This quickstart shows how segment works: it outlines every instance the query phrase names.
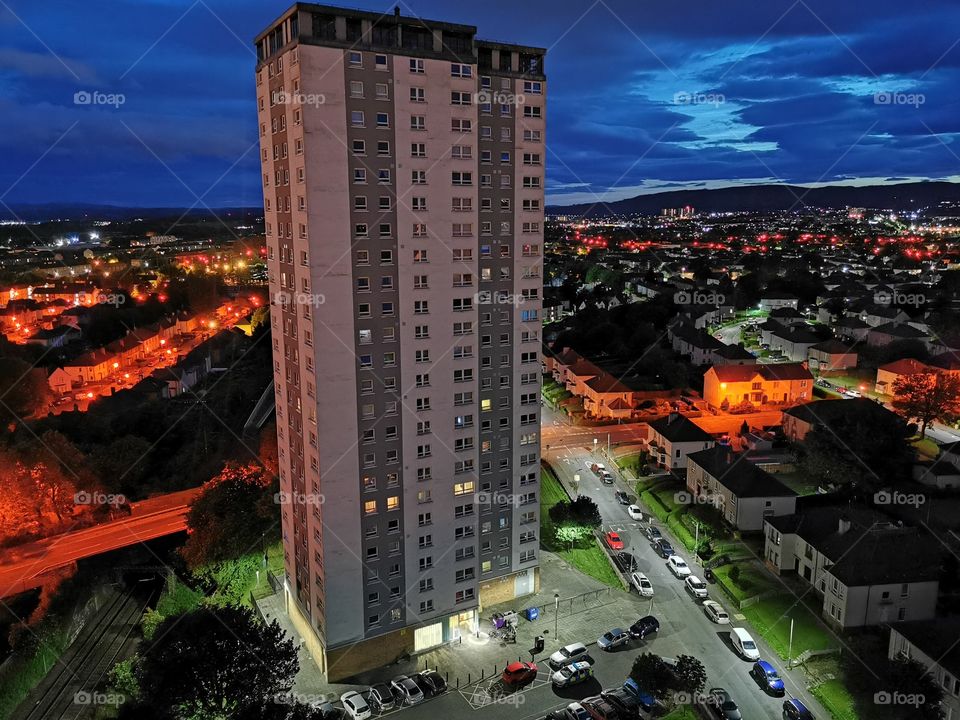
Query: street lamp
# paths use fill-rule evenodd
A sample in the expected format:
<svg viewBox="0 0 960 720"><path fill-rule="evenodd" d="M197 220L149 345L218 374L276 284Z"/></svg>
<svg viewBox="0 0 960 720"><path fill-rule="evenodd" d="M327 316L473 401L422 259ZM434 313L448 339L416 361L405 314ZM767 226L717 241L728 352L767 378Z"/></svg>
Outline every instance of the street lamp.
<svg viewBox="0 0 960 720"><path fill-rule="evenodd" d="M554 597L555 601L555 637L558 638L558 624L559 606L559 602L560 598L559 593L555 593Z"/></svg>
<svg viewBox="0 0 960 720"><path fill-rule="evenodd" d="M577 498L579 497L579 492L580 474L576 472L573 476L575 491Z"/></svg>

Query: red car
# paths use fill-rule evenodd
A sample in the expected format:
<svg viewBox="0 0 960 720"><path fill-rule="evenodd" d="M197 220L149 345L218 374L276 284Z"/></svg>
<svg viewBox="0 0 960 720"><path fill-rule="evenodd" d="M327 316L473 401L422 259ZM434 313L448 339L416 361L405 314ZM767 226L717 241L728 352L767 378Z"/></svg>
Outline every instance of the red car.
<svg viewBox="0 0 960 720"><path fill-rule="evenodd" d="M531 662L513 662L506 667L502 674L502 682L506 685L512 687L521 687L526 685L533 681L537 676L538 668L536 664Z"/></svg>
<svg viewBox="0 0 960 720"><path fill-rule="evenodd" d="M623 550L625 546L618 533L614 531L608 531L604 537L606 543L611 550Z"/></svg>

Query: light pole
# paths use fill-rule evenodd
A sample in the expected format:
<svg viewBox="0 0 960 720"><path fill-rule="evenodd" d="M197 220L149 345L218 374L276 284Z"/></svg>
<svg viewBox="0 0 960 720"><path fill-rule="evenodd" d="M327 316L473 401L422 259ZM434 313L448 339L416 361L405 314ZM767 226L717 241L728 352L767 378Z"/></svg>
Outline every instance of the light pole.
<svg viewBox="0 0 960 720"><path fill-rule="evenodd" d="M554 597L555 601L555 638L558 638L558 626L559 606L559 602L560 598L559 593L555 593Z"/></svg>
<svg viewBox="0 0 960 720"><path fill-rule="evenodd" d="M790 625L790 629L788 650L787 667L790 668L792 667L792 647L794 627L794 620L795 619L791 618Z"/></svg>
<svg viewBox="0 0 960 720"><path fill-rule="evenodd" d="M575 492L577 499L579 496L579 492L580 474L576 472L573 477Z"/></svg>

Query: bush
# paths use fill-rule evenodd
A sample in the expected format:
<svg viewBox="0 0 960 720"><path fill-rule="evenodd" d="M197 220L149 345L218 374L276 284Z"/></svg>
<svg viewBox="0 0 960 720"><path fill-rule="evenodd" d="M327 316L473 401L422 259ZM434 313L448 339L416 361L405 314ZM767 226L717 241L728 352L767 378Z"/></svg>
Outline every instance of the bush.
<svg viewBox="0 0 960 720"><path fill-rule="evenodd" d="M128 659L116 663L109 673L108 678L111 685L128 700L137 696L139 692L139 684L134 673L134 663L133 659Z"/></svg>

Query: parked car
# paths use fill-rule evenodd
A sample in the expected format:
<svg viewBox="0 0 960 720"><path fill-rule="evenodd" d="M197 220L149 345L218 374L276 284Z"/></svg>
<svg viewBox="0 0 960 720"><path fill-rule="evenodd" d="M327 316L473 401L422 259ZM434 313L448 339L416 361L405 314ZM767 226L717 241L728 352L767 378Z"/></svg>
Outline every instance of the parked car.
<svg viewBox="0 0 960 720"><path fill-rule="evenodd" d="M615 561L619 568L625 573L629 573L636 569L638 566L636 558L630 552L620 551L615 557Z"/></svg>
<svg viewBox="0 0 960 720"><path fill-rule="evenodd" d="M619 713L616 708L610 702L599 695L583 699L581 703L587 710L593 720L619 720Z"/></svg>
<svg viewBox="0 0 960 720"><path fill-rule="evenodd" d="M606 468L604 464L600 463L592 463L591 469L598 477L604 472L606 472Z"/></svg>
<svg viewBox="0 0 960 720"><path fill-rule="evenodd" d="M673 555L675 551L669 541L662 537L656 541L653 546L655 551L663 558L668 558Z"/></svg>
<svg viewBox="0 0 960 720"><path fill-rule="evenodd" d="M742 715L737 704L735 703L727 690L719 687L715 687L710 689L705 699L705 703L713 715L720 720L742 720Z"/></svg>
<svg viewBox="0 0 960 720"><path fill-rule="evenodd" d="M702 605L704 612L711 621L717 624L728 624L730 621L730 617L720 604L712 600L706 600Z"/></svg>
<svg viewBox="0 0 960 720"><path fill-rule="evenodd" d="M636 505L632 504L627 507L627 513L631 519L639 521L643 519L643 514L641 508Z"/></svg>
<svg viewBox="0 0 960 720"><path fill-rule="evenodd" d="M378 683L370 687L368 694L368 702L373 710L381 714L394 708L396 704L396 700L390 686L384 683Z"/></svg>
<svg viewBox="0 0 960 720"><path fill-rule="evenodd" d="M614 628L598 638L597 643L598 647L604 650L610 651L629 642L631 636L629 632L620 628Z"/></svg>
<svg viewBox="0 0 960 720"><path fill-rule="evenodd" d="M630 497L625 491L619 490L614 494L619 504L630 506Z"/></svg>
<svg viewBox="0 0 960 720"><path fill-rule="evenodd" d="M615 550L624 550L624 544L618 533L615 531L609 531L605 533L604 538L605 542L610 549Z"/></svg>
<svg viewBox="0 0 960 720"><path fill-rule="evenodd" d="M643 597L653 597L654 593L653 587L646 575L644 573L634 572L630 576L631 584L638 592Z"/></svg>
<svg viewBox="0 0 960 720"><path fill-rule="evenodd" d="M593 676L593 669L590 663L583 661L578 661L570 664L557 670L551 677L552 684L556 687L565 687L582 682Z"/></svg>
<svg viewBox="0 0 960 720"><path fill-rule="evenodd" d="M656 710L659 703L653 695L645 690L639 687L633 679L629 678L623 683L623 689L625 690L638 700L643 711L649 714Z"/></svg>
<svg viewBox="0 0 960 720"><path fill-rule="evenodd" d="M746 660L759 660L759 652L755 642L747 630L741 627L732 627L731 632L730 639L733 646L737 653Z"/></svg>
<svg viewBox="0 0 960 720"><path fill-rule="evenodd" d="M323 702L316 706L315 706L322 720L343 720L346 716L346 712L343 710L334 706L331 702Z"/></svg>
<svg viewBox="0 0 960 720"><path fill-rule="evenodd" d="M648 539L651 543L655 543L660 540L662 536L661 532L658 527L650 523L645 529L645 533Z"/></svg>
<svg viewBox="0 0 960 720"><path fill-rule="evenodd" d="M600 473L600 478L603 484L609 485L614 484L615 480L614 476L608 471L605 470Z"/></svg>
<svg viewBox="0 0 960 720"><path fill-rule="evenodd" d="M601 692L601 696L617 709L621 717L627 720L639 720L641 717L641 702L623 687L618 687L605 690Z"/></svg>
<svg viewBox="0 0 960 720"><path fill-rule="evenodd" d="M441 694L447 690L447 684L443 677L435 670L427 669L413 676L415 681L421 688L427 697L432 697Z"/></svg>
<svg viewBox="0 0 960 720"><path fill-rule="evenodd" d="M345 711L351 720L366 720L371 717L372 713L368 704L361 694L355 691L350 691L341 695L340 700Z"/></svg>
<svg viewBox="0 0 960 720"><path fill-rule="evenodd" d="M780 678L775 668L768 662L762 659L755 662L751 669L750 674L758 684L762 688L767 692L777 696L781 696L785 694L785 688L783 680Z"/></svg>
<svg viewBox="0 0 960 720"><path fill-rule="evenodd" d="M572 643L562 648L551 655L548 661L551 667L556 669L585 658L580 656L587 656L587 647L582 643Z"/></svg>
<svg viewBox="0 0 960 720"><path fill-rule="evenodd" d="M678 578L684 578L691 575L691 571L685 560L674 554L668 557L666 565L671 572Z"/></svg>
<svg viewBox="0 0 960 720"><path fill-rule="evenodd" d="M416 682L406 675L399 675L391 681L391 687L399 705L405 704L410 705L421 703L424 699L424 694Z"/></svg>
<svg viewBox="0 0 960 720"><path fill-rule="evenodd" d="M525 686L537 678L538 670L538 666L532 662L512 662L504 670L501 676L501 680L503 684L509 687L516 688Z"/></svg>
<svg viewBox="0 0 960 720"><path fill-rule="evenodd" d="M697 576L691 574L686 576L684 583L687 591L696 599L706 599L708 596L708 589L706 583L699 579Z"/></svg>
<svg viewBox="0 0 960 720"><path fill-rule="evenodd" d="M578 702L572 702L562 709L553 711L547 715L547 720L591 720L591 716L587 710Z"/></svg>
<svg viewBox="0 0 960 720"><path fill-rule="evenodd" d="M641 618L629 627L630 635L636 638L643 639L649 635L656 633L659 629L660 623L652 614Z"/></svg>
<svg viewBox="0 0 960 720"><path fill-rule="evenodd" d="M784 701L782 716L783 720L814 720L814 716L799 699L795 698Z"/></svg>

